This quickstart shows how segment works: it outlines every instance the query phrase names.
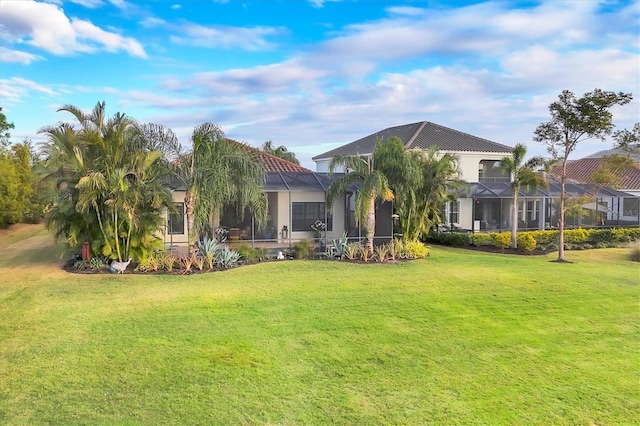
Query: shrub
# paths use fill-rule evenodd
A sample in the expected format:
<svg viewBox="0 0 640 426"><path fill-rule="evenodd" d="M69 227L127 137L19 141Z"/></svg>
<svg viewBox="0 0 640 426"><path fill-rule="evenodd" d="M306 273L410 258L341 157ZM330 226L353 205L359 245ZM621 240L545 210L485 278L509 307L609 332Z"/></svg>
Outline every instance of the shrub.
<svg viewBox="0 0 640 426"><path fill-rule="evenodd" d="M612 231L608 229L600 229L592 231L591 239L597 243L612 243L614 240L614 235Z"/></svg>
<svg viewBox="0 0 640 426"><path fill-rule="evenodd" d="M306 259L310 258L313 252L313 248L308 240L301 240L293 243L294 257L297 259Z"/></svg>
<svg viewBox="0 0 640 426"><path fill-rule="evenodd" d="M99 270L104 268L108 268L109 264L106 259L99 257L94 257L89 260L88 268L94 270Z"/></svg>
<svg viewBox="0 0 640 426"><path fill-rule="evenodd" d="M589 234L582 228L577 229L565 230L565 236L564 240L566 244L581 244L586 242L588 238Z"/></svg>
<svg viewBox="0 0 640 426"><path fill-rule="evenodd" d="M361 244L357 243L354 244L351 244L346 247L344 251L344 256L349 260L354 260L359 256Z"/></svg>
<svg viewBox="0 0 640 426"><path fill-rule="evenodd" d="M428 239L439 244L460 247L466 247L471 245L471 239L468 233L462 232L444 232L440 233L431 233Z"/></svg>
<svg viewBox="0 0 640 426"><path fill-rule="evenodd" d="M398 252L397 247L399 241L394 239L395 240L390 241L388 245L387 244L388 252L388 253L391 258L391 260L395 260L397 256Z"/></svg>
<svg viewBox="0 0 640 426"><path fill-rule="evenodd" d="M235 251L239 253L242 258L243 259L248 262L256 262L260 257L261 259L261 254L260 250L256 249L245 243L235 247Z"/></svg>
<svg viewBox="0 0 640 426"><path fill-rule="evenodd" d="M404 250L406 258L411 259L419 259L424 258L430 255L429 250L422 242L416 240L412 241L404 241Z"/></svg>
<svg viewBox="0 0 640 426"><path fill-rule="evenodd" d="M488 246L493 245L493 241L491 235L486 233L475 233L470 236L470 244L474 246Z"/></svg>
<svg viewBox="0 0 640 426"><path fill-rule="evenodd" d="M367 263L373 254L366 245L360 244L359 248L360 250L360 258Z"/></svg>
<svg viewBox="0 0 640 426"><path fill-rule="evenodd" d="M511 245L511 232L502 232L500 233L492 233L490 234L493 242L493 245L503 250L507 248Z"/></svg>
<svg viewBox="0 0 640 426"><path fill-rule="evenodd" d="M389 246L385 244L381 244L381 245L375 247L375 253L379 262L384 262L386 258L389 251Z"/></svg>
<svg viewBox="0 0 640 426"><path fill-rule="evenodd" d="M535 239L530 233L526 232L522 232L517 235L517 244L520 249L526 252L531 252L535 249L537 244Z"/></svg>
<svg viewBox="0 0 640 426"><path fill-rule="evenodd" d="M237 251L229 249L230 248L226 247L220 251L217 256L215 260L215 264L222 269L226 269L229 268L239 261L241 256Z"/></svg>
<svg viewBox="0 0 640 426"><path fill-rule="evenodd" d="M634 261L640 262L640 241L632 246L630 254L630 258L633 262Z"/></svg>

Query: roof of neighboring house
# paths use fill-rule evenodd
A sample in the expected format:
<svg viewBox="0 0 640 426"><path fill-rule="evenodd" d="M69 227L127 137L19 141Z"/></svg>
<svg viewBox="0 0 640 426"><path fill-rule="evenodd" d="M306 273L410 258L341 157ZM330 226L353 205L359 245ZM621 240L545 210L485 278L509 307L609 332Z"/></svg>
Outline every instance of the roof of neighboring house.
<svg viewBox="0 0 640 426"><path fill-rule="evenodd" d="M640 146L636 145L631 145L630 150L625 150L621 148L613 148L599 151L586 157L587 158L599 158L608 157L613 155L628 156L634 159L635 161L640 162Z"/></svg>
<svg viewBox="0 0 640 426"><path fill-rule="evenodd" d="M597 158L587 157L577 160L571 161L567 163L567 177L573 181L584 183L593 183L592 176L607 159L603 157ZM616 174L619 178L619 182L618 189L640 189L640 163L637 162L633 165L623 166ZM552 175L559 176L560 169L557 167L552 171Z"/></svg>
<svg viewBox="0 0 640 426"><path fill-rule="evenodd" d="M490 183L477 183L471 184L470 193L468 193L463 190L460 194L461 197L487 198L513 198L514 193L509 182L492 182ZM622 197L629 197L628 193L608 188L598 188L593 185L586 184L566 183L566 191L570 196L592 195L597 192L598 196ZM547 187L539 187L536 191L521 189L518 193L518 198L536 197L545 197L556 198L560 196L561 192L561 187L559 183L549 182Z"/></svg>
<svg viewBox="0 0 640 426"><path fill-rule="evenodd" d="M316 156L312 160L331 158L337 155L366 155L372 153L378 140L385 140L393 136L399 137L408 149L426 149L436 146L445 151L456 151L512 153L512 147L478 137L427 121L422 121L388 128Z"/></svg>
<svg viewBox="0 0 640 426"><path fill-rule="evenodd" d="M295 191L309 190L322 191L326 191L332 182L343 174L338 173L331 175L309 171L310 172L271 172L267 174L267 180L264 187L266 191L288 190Z"/></svg>
<svg viewBox="0 0 640 426"><path fill-rule="evenodd" d="M306 173L311 172L311 170L289 161L263 151L255 149L259 152L260 158L263 164L267 173L278 172L293 172Z"/></svg>
<svg viewBox="0 0 640 426"><path fill-rule="evenodd" d="M307 173L312 172L311 170L289 161L268 153L259 149L237 141L227 138L228 142L233 142L241 145L253 156L258 157L264 166L267 173L278 172L298 172Z"/></svg>

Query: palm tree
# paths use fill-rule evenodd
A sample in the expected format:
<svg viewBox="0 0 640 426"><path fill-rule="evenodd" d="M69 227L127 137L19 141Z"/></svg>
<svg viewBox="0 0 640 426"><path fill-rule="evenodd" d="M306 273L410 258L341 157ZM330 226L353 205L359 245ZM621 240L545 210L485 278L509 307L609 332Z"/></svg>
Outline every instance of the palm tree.
<svg viewBox="0 0 640 426"><path fill-rule="evenodd" d="M521 188L535 191L538 187L548 185L544 179L536 170L545 165L545 160L541 157L534 157L523 163L527 150L524 144L519 143L513 149L511 157L505 157L500 160L500 167L505 173L509 174L511 181L511 188L513 191L513 204L511 207L511 219L512 223L511 240L511 245L513 249L517 248L518 214L518 196Z"/></svg>
<svg viewBox="0 0 640 426"><path fill-rule="evenodd" d="M68 124L45 128L40 131L48 134L46 170L43 178L53 183L54 197L47 224L59 236L64 236L72 248L84 241L91 241L93 252L121 261L131 257L142 259L152 250L159 247L162 241L153 234L161 227L160 211L171 204L171 194L162 178L164 169L161 161L162 153L153 149L157 142L147 139L136 121L119 113L110 118L106 118L104 102L97 104L90 114L85 114L78 107L67 105L58 110L71 113L80 125L77 130Z"/></svg>
<svg viewBox="0 0 640 426"><path fill-rule="evenodd" d="M326 194L327 202L330 204L353 185L359 185L355 201L355 217L357 225L364 224L366 239L366 247L373 252L375 225L375 204L376 200L391 201L394 197L387 175L397 175L404 162L405 154L404 144L397 138L393 138L385 142L378 141L371 156L356 156L350 155L333 157L329 165L329 174L333 174L336 168L340 166L345 169L347 173L333 181L329 187Z"/></svg>
<svg viewBox="0 0 640 426"><path fill-rule="evenodd" d="M400 218L403 233L407 239L415 240L427 234L434 225L442 222L441 209L445 202L457 199L459 192L468 184L463 180L458 178L459 174L458 159L455 155L447 153L441 154L438 147L433 147L425 151L413 151L409 153L413 175L405 174L396 189L396 209Z"/></svg>
<svg viewBox="0 0 640 426"><path fill-rule="evenodd" d="M266 176L263 164L242 144L225 138L224 134L218 125L207 122L194 128L191 139L192 145L190 149L183 148L171 131L164 132L163 141L165 154L172 172L172 176L186 189L185 202L189 248L193 245L195 234L208 224L212 216L219 216L225 205L234 204L239 215L243 215L245 207L250 207L259 226L266 221L267 211L267 198L263 188Z"/></svg>
<svg viewBox="0 0 640 426"><path fill-rule="evenodd" d="M289 151L286 147L282 145L276 148L273 148L272 141L268 140L263 144L261 149L265 152L288 161L300 165L299 161L296 157L295 153Z"/></svg>

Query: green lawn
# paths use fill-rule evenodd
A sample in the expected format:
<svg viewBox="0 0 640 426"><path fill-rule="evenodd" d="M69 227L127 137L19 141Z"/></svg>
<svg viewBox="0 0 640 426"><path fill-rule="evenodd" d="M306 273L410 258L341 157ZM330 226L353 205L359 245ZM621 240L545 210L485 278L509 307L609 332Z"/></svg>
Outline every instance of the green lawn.
<svg viewBox="0 0 640 426"><path fill-rule="evenodd" d="M566 253L571 264L552 263L553 256L508 256L436 247L429 259L399 264L361 265L324 261L282 261L193 276L88 275L68 274L58 269L49 236L37 226L0 234L0 424L405 424L614 425L637 424L640 417L640 264L627 260L628 248Z"/></svg>

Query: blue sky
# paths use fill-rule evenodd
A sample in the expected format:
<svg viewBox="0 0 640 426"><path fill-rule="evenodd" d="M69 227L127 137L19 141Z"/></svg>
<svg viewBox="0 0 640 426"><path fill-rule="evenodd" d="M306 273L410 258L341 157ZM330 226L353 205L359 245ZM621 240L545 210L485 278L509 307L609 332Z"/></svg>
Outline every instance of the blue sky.
<svg viewBox="0 0 640 426"><path fill-rule="evenodd" d="M186 145L193 127L209 120L219 124L228 137L259 147L267 139L296 153L306 167L314 168L311 157L384 128L426 120L512 146L519 142L527 144L531 155L545 155L544 146L531 141L537 124L549 119L548 106L564 88L580 95L595 88L633 93L633 103L614 109L614 121L619 128L631 128L640 118L640 0L506 1L359 0L205 0L177 1L76 0L24 1L0 0L0 104L9 121L14 121L13 140L43 141L38 129L70 118L55 109L68 103L89 111L98 101L106 100L108 113L123 112L142 122L155 122L171 128ZM579 147L574 159L611 146L611 142L587 141Z"/></svg>

